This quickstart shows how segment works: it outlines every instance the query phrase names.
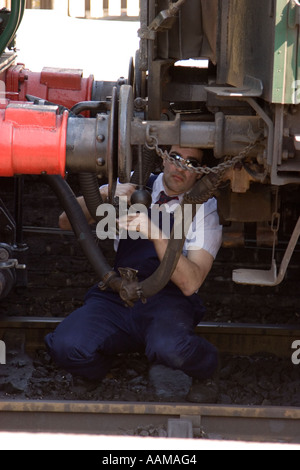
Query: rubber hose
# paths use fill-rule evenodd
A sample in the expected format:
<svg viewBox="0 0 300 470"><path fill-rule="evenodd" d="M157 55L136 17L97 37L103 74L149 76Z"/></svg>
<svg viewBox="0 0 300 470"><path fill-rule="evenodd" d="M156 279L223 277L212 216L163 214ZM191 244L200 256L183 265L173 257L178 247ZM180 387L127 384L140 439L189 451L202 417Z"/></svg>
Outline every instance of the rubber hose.
<svg viewBox="0 0 300 470"><path fill-rule="evenodd" d="M157 155L155 150L151 150L144 146L143 149L143 157L142 180L142 186L146 186L149 179L153 171L155 170L157 162ZM140 185L140 171L139 164L137 164L131 179L131 183L136 185Z"/></svg>
<svg viewBox="0 0 300 470"><path fill-rule="evenodd" d="M185 235L188 231L189 227L185 226L186 223L183 216L178 223L175 217L175 224L179 223L182 224L182 239L174 239L174 233L177 233L174 225L165 255L158 269L148 278L140 283L140 288L145 298L151 297L159 292L168 284L176 268L182 252L186 237ZM191 192L185 196L182 205L182 209L184 204L188 203L192 204L192 216L195 217L197 209L197 204L202 204L211 198L216 193L219 181L219 176L211 173L198 181ZM182 214L184 214L183 209Z"/></svg>
<svg viewBox="0 0 300 470"><path fill-rule="evenodd" d="M166 252L157 270L148 278L140 283L140 288L145 298L149 298L155 295L163 289L170 281L180 259L186 238L185 233L187 233L183 226L184 226L184 219L182 222L182 239L174 239L174 233L176 233L174 227L167 248ZM196 210L195 212L196 205L193 204L192 207L193 217L195 216ZM183 201L182 208L183 208L184 203ZM176 224L176 218L175 221Z"/></svg>
<svg viewBox="0 0 300 470"><path fill-rule="evenodd" d="M103 204L103 200L100 193L98 179L95 174L85 173L79 173L79 180L81 189L87 208L93 219L97 222L99 222L101 218L96 215L98 207Z"/></svg>
<svg viewBox="0 0 300 470"><path fill-rule="evenodd" d="M85 216L72 190L65 180L60 176L54 176L47 175L43 176L44 180L54 192L58 198L72 226L73 230L82 249L99 278L102 280L112 269L107 262L101 250L96 243Z"/></svg>

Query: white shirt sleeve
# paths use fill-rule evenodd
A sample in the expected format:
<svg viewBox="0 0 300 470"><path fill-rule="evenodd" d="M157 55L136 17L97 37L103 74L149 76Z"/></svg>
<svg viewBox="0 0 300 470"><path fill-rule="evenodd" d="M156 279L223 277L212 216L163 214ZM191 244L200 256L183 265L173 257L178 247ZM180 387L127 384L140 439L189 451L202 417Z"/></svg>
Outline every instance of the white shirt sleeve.
<svg viewBox="0 0 300 470"><path fill-rule="evenodd" d="M213 198L200 206L187 235L183 253L186 257L188 251L193 250L199 250L203 249L212 255L215 260L222 243L222 227L220 224L217 209L217 202L215 198Z"/></svg>

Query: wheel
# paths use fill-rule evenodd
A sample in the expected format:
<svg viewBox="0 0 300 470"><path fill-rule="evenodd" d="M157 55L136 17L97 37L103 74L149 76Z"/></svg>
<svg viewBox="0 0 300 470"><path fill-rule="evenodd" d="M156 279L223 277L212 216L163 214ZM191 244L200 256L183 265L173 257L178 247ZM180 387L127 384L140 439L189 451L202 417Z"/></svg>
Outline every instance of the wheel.
<svg viewBox="0 0 300 470"><path fill-rule="evenodd" d="M112 93L111 114L110 112L108 127L108 134L107 157L107 162L108 190L108 199L111 204L113 204L116 187L117 183L118 171L118 112L118 98L117 87L114 87Z"/></svg>
<svg viewBox="0 0 300 470"><path fill-rule="evenodd" d="M134 112L133 89L130 85L123 85L120 90L119 103L119 118L118 155L118 175L121 183L126 183L130 182L132 167L132 158L131 135L131 123L133 119Z"/></svg>

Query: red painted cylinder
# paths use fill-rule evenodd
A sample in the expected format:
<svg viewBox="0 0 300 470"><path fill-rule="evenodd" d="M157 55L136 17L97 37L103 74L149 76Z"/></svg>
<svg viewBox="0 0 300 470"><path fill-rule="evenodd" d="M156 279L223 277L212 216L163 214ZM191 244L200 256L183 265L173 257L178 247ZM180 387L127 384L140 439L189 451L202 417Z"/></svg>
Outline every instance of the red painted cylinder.
<svg viewBox="0 0 300 470"><path fill-rule="evenodd" d="M30 174L35 175L45 173L53 175L65 175L66 159L66 147L68 116L68 112L58 116L56 107L33 106L25 103L13 103L5 105L0 105L0 176L9 177L19 174Z"/></svg>
<svg viewBox="0 0 300 470"><path fill-rule="evenodd" d="M24 64L18 64L11 67L7 70L5 78L6 90L7 99L19 101L26 101L26 94L35 96L43 100L46 100L56 104L65 106L69 109L79 102L91 100L94 80L93 74L87 78L83 78L83 71L75 69L60 69L48 67L37 73L26 69Z"/></svg>

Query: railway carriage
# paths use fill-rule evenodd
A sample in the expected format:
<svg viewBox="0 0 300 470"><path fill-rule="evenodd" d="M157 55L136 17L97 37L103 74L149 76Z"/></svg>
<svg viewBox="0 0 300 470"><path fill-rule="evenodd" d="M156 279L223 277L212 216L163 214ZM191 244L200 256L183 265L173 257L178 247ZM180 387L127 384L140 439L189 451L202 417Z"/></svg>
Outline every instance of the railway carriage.
<svg viewBox="0 0 300 470"><path fill-rule="evenodd" d="M234 271L233 278L236 283L276 287L283 279L300 234L299 202L300 168L300 106L299 43L300 5L297 0L140 0L140 48L130 63L128 77L111 82L96 81L91 77L83 78L81 71L45 68L40 72L33 72L17 62L15 37L25 9L25 0L11 0L11 10L0 10L0 64L1 82L0 125L0 178L15 178L16 212L12 215L0 199L0 300L8 295L17 283L26 283L26 258L30 257L30 250L22 243L22 178L26 175L41 175L54 191L70 217L77 236L100 281L120 292L121 297L128 303L151 296L168 283L177 258L170 256L178 240L170 239L168 258L151 278L140 284L130 269L120 276L113 272L91 235L65 178L66 172L78 174L86 201L92 215L96 215L97 208L102 202L99 195L97 176L105 177L109 184L109 204L116 204L115 191L117 178L124 183L131 181L140 186L135 200L143 203L147 198L145 187L150 174L158 167L160 157L171 144L205 149L208 163L202 170L204 176L188 203L199 203L214 194L218 197L219 214L224 226L224 244L243 246L250 225L258 245L268 245L274 248L280 239L286 240L287 247L279 270L273 257L269 270L243 269Z"/></svg>

